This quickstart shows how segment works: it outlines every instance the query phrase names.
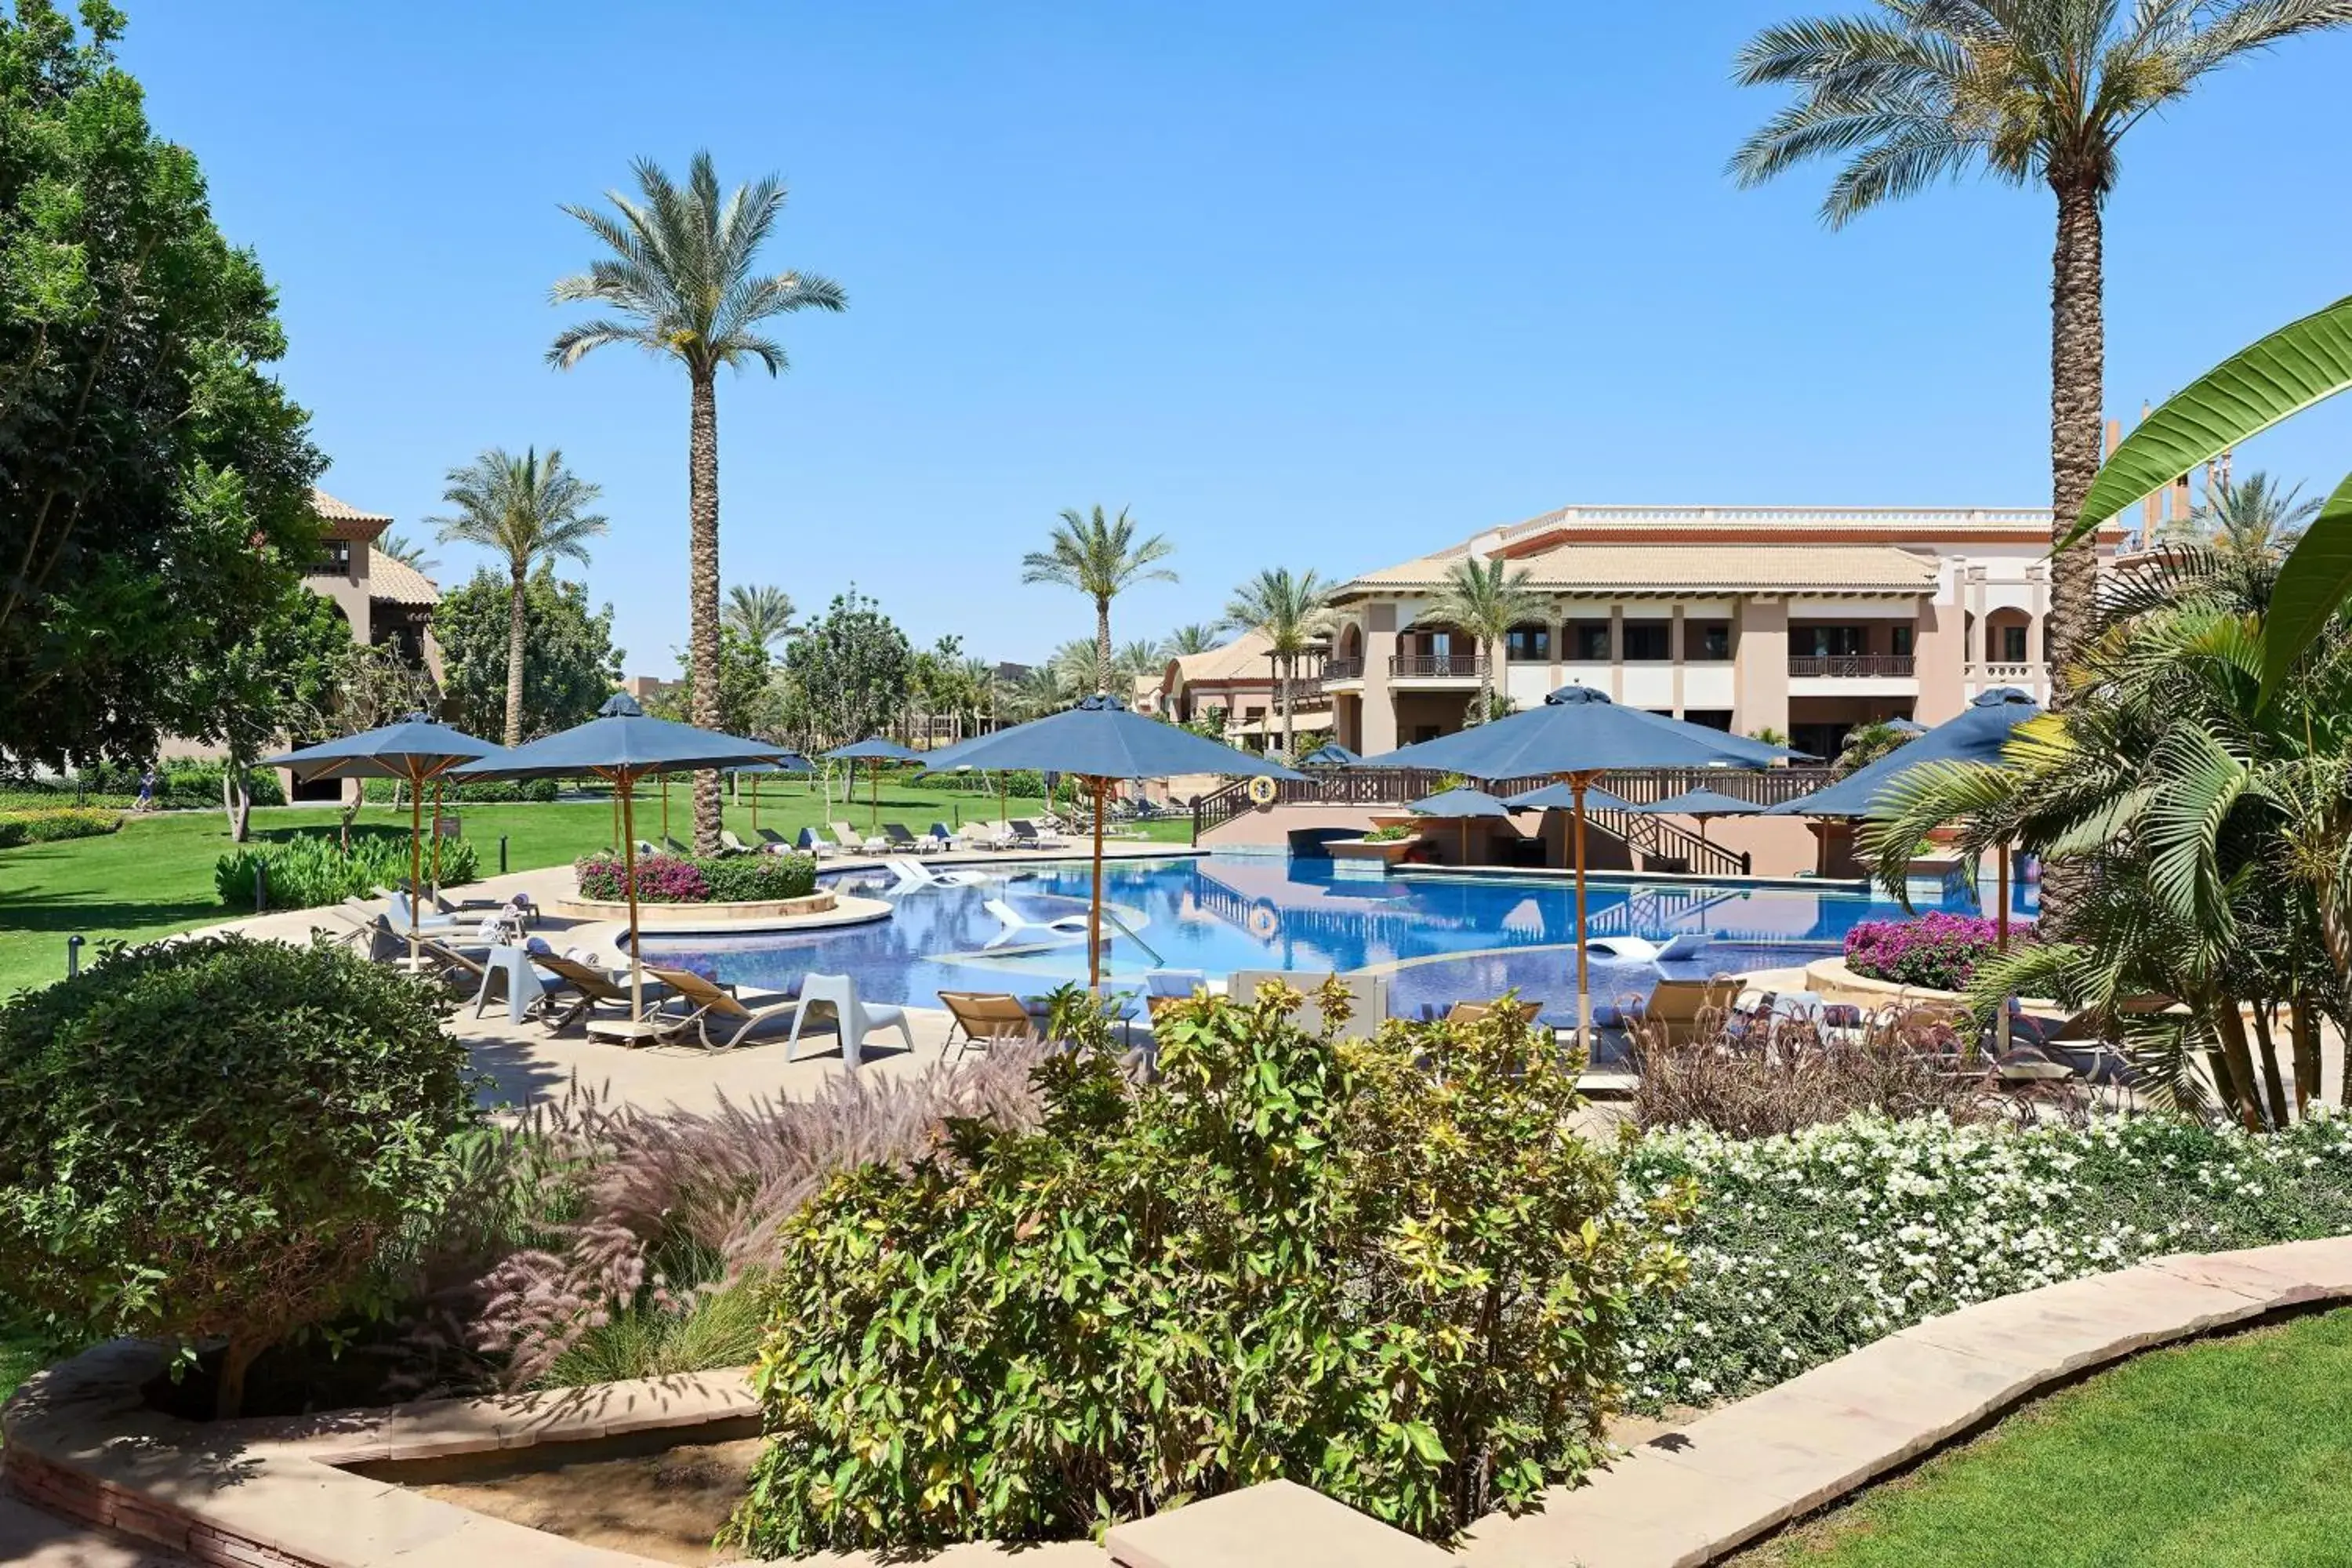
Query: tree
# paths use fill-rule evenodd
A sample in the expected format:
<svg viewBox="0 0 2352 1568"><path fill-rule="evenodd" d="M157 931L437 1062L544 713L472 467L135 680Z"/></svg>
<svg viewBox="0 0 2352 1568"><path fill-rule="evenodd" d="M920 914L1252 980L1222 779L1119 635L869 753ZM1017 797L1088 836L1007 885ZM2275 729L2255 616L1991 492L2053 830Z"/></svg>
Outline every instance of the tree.
<svg viewBox="0 0 2352 1568"><path fill-rule="evenodd" d="M1886 721L1874 721L1858 725L1848 731L1833 764L1835 773L1842 777L1855 772L1900 748L1916 737L1917 731Z"/></svg>
<svg viewBox="0 0 2352 1568"><path fill-rule="evenodd" d="M771 174L723 196L709 153L696 153L684 188L648 159L633 164L639 197L607 193L618 216L580 205L562 208L611 252L553 287L555 303L594 302L618 313L562 331L548 353L550 363L567 369L597 348L624 342L678 362L689 381L690 643L698 677L693 694L694 722L708 728L719 723L720 649L718 444L715 384L718 370L757 363L774 377L789 365L784 348L761 328L780 316L806 310L844 310L846 297L836 282L813 274L755 272L761 250L787 201L782 179ZM696 849L706 856L719 854L722 800L715 771L695 775Z"/></svg>
<svg viewBox="0 0 2352 1568"><path fill-rule="evenodd" d="M1222 633L1218 626L1204 622L1178 626L1167 640L1166 651L1169 657L1182 657L1209 651L1221 645Z"/></svg>
<svg viewBox="0 0 2352 1568"><path fill-rule="evenodd" d="M1311 568L1295 576L1287 568L1264 569L1239 587L1226 607L1226 624L1241 631L1255 631L1265 637L1276 669L1277 704L1283 721L1285 758L1296 756L1296 739L1292 686L1298 660L1328 626L1328 589Z"/></svg>
<svg viewBox="0 0 2352 1568"><path fill-rule="evenodd" d="M531 447L520 458L501 448L489 448L468 466L449 470L444 500L457 510L454 516L435 519L442 541L472 543L504 557L509 574L509 634L503 743L510 748L522 742L528 612L527 582L535 565L551 565L560 556L588 563L587 541L607 532L607 519L586 510L602 490L563 468L561 451L552 447L543 464Z"/></svg>
<svg viewBox="0 0 2352 1568"><path fill-rule="evenodd" d="M786 667L791 681L788 734L806 749L824 749L887 731L906 711L910 689L912 654L908 637L871 600L853 589L835 598L824 615L805 626L786 648Z"/></svg>
<svg viewBox="0 0 2352 1568"><path fill-rule="evenodd" d="M1111 520L1097 504L1089 514L1066 508L1051 535L1047 551L1028 553L1023 558L1024 583L1058 584L1075 589L1092 598L1097 613L1095 690L1108 692L1114 676L1109 608L1115 597L1136 582L1177 580L1174 571L1155 564L1171 555L1173 547L1161 534L1136 540L1136 524L1124 508Z"/></svg>
<svg viewBox="0 0 2352 1568"><path fill-rule="evenodd" d="M2299 500L2300 487L2282 487L2265 472L2254 471L2242 480L2216 479L2188 521L2188 538L2171 542L2208 543L2220 552L2249 561L2279 561L2292 551L2321 508L2316 500Z"/></svg>
<svg viewBox="0 0 2352 1568"><path fill-rule="evenodd" d="M409 539L403 533L388 532L377 541L374 547L380 552L406 565L430 578L441 563L436 559L428 557L425 544Z"/></svg>
<svg viewBox="0 0 2352 1568"><path fill-rule="evenodd" d="M526 583L520 721L521 739L536 739L592 719L621 678L623 653L612 644L613 608L591 611L584 585L557 580L544 563ZM434 612L433 629L443 652L447 702L452 721L468 726L504 710L509 691L512 601L509 584L486 568L461 587L446 594Z"/></svg>
<svg viewBox="0 0 2352 1568"><path fill-rule="evenodd" d="M152 757L162 734L197 735L206 724L212 679L194 685L247 644L320 547L310 488L323 465L308 435L307 419L268 369L286 349L271 288L252 254L230 247L214 224L196 159L150 132L138 84L112 58L121 17L106 5L85 5L86 38L47 0L22 0L0 18L0 751L22 763Z"/></svg>
<svg viewBox="0 0 2352 1568"><path fill-rule="evenodd" d="M245 642L187 670L185 693L200 708L199 721L183 732L225 747L224 804L233 842L244 843L248 836L251 804L248 775L256 761L283 742L298 744L324 739L330 731L355 649L349 623L333 603L299 584L285 586Z"/></svg>
<svg viewBox="0 0 2352 1568"><path fill-rule="evenodd" d="M774 727L781 717L771 702L772 664L766 648L733 626L722 629L718 729L728 734L750 737ZM682 722L691 721L690 695L697 686L694 657L691 648L677 653L683 679L655 700L649 710L655 716Z"/></svg>
<svg viewBox="0 0 2352 1568"><path fill-rule="evenodd" d="M1528 567L1512 567L1506 560L1466 557L1453 563L1421 618L1423 622L1448 627L1473 638L1481 651L1478 694L1469 720L1474 724L1484 721L1494 707L1494 671L1496 653L1513 626L1526 620L1543 618L1549 612L1549 600L1528 586L1533 574Z"/></svg>
<svg viewBox="0 0 2352 1568"><path fill-rule="evenodd" d="M1839 227L1864 212L1979 167L2013 184L2045 184L2057 206L2052 300L2053 583L2049 623L2053 668L2067 666L2095 617L2096 559L2076 523L2116 515L2084 509L2100 459L2104 359L2102 208L2117 175L2121 138L2143 119L2184 97L2207 72L2289 37L2352 22L2347 0L1880 0L1864 15L1788 22L1761 31L1739 53L1736 75L1742 84L1792 86L1798 96L1738 150L1731 165L1743 186L1760 184L1811 158L1843 159L1822 209L1825 221Z"/></svg>
<svg viewBox="0 0 2352 1568"><path fill-rule="evenodd" d="M723 623L772 654L778 644L793 635L795 607L788 594L775 585L735 585L730 589Z"/></svg>

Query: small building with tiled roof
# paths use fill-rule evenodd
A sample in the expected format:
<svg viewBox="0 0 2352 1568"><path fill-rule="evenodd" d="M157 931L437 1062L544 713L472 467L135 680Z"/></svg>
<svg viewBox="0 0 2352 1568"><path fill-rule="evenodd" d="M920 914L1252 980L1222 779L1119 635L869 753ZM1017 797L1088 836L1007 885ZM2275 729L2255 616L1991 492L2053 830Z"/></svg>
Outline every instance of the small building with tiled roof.
<svg viewBox="0 0 2352 1568"><path fill-rule="evenodd" d="M1276 670L1268 637L1252 629L1216 647L1171 658L1157 683L1157 710L1180 723L1193 723L1214 712L1222 714L1225 738L1232 743L1260 751L1274 749L1283 733ZM1293 731L1302 735L1328 731L1331 726L1331 704L1321 679L1323 650L1320 645L1301 658L1289 683Z"/></svg>
<svg viewBox="0 0 2352 1568"><path fill-rule="evenodd" d="M1586 684L1632 706L1738 731L1778 731L1807 752L1833 756L1851 727L1899 717L1931 724L1956 715L1973 694L1994 686L2018 686L2046 700L2050 680L2043 657L2051 512L2040 509L1573 505L1483 531L1408 561L1357 574L1335 590L1333 642L1320 679L1341 744L1371 754L1461 729L1491 659L1494 689L1521 708L1570 683ZM1499 647L1481 648L1429 613L1450 571L1469 560L1502 561L1546 602L1544 613L1516 627ZM2102 557L2113 554L2123 531L2113 523L2098 536Z"/></svg>
<svg viewBox="0 0 2352 1568"><path fill-rule="evenodd" d="M439 675L439 651L430 637L430 619L440 595L436 585L415 568L384 552L378 543L394 520L388 515L366 511L314 487L311 504L321 524L320 554L305 568L306 584L341 608L352 627L355 639L368 646L395 643L406 656Z"/></svg>

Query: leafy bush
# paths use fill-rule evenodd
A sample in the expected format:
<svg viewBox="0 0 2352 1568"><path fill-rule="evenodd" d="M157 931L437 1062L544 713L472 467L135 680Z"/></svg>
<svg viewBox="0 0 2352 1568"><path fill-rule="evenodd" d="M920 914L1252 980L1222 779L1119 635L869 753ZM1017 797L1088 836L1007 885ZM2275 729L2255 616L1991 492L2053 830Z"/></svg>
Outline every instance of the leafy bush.
<svg viewBox="0 0 2352 1568"><path fill-rule="evenodd" d="M524 780L502 780L444 785L441 797L445 805L546 804L559 800L561 792L559 782L551 777ZM380 778L363 780L363 799L370 804L388 805L407 800L406 786L399 781ZM428 785L426 798L430 803L431 792Z"/></svg>
<svg viewBox="0 0 2352 1568"><path fill-rule="evenodd" d="M641 902L677 903L767 901L806 896L815 888L815 862L803 855L754 855L704 858L658 854L636 858L637 897ZM582 898L602 901L622 901L627 897L625 868L621 857L601 852L577 859L574 868Z"/></svg>
<svg viewBox="0 0 2352 1568"><path fill-rule="evenodd" d="M30 808L65 804L127 809L135 804L145 767L132 764L98 763L79 770L73 777L11 776L0 791L0 803ZM156 807L184 809L217 807L222 804L224 763L182 760L160 766L152 799ZM248 771L248 791L254 805L286 805L285 793L275 770L255 769Z"/></svg>
<svg viewBox="0 0 2352 1568"><path fill-rule="evenodd" d="M1844 951L1846 965L1857 975L1939 990L1958 991L1967 988L1976 964L1997 951L1998 927L1993 920L1933 911L1907 921L1858 922L1847 934ZM2012 927L2012 942L2032 939L2032 927Z"/></svg>
<svg viewBox="0 0 2352 1568"><path fill-rule="evenodd" d="M41 809L0 811L0 848L111 834L120 828L124 816L118 810L67 806Z"/></svg>
<svg viewBox="0 0 2352 1568"><path fill-rule="evenodd" d="M62 1338L153 1335L183 1343L224 1336L217 1414L236 1414L245 1369L262 1348L355 1304L385 1237L440 1204L455 1182L454 1138L477 1120L463 1046L441 1028L438 998L422 984L322 943L306 948L226 935L111 952L86 973L0 1005L0 1274L9 1294Z"/></svg>
<svg viewBox="0 0 2352 1568"><path fill-rule="evenodd" d="M1415 837L1415 829L1409 824L1389 824L1375 827L1362 835L1362 841L1370 843L1393 842Z"/></svg>
<svg viewBox="0 0 2352 1568"><path fill-rule="evenodd" d="M1871 1019L1856 1037L1823 1034L1807 1020L1759 1020L1680 1042L1642 1040L1633 1104L1634 1122L1643 1129L1695 1125L1744 1139L1790 1132L1868 1110L1896 1119L1938 1113L1958 1123L1999 1121L2011 1116L2010 1103L1986 1078L1980 1058L1974 1072L1960 1070L1974 1046L1949 1024L1905 1016Z"/></svg>
<svg viewBox="0 0 2352 1568"><path fill-rule="evenodd" d="M371 827L353 831L348 854L333 832L307 833L244 847L221 856L215 863L215 889L225 906L249 910L257 907L257 868L267 868L268 902L273 910L319 907L409 880L412 866L410 836L404 831ZM479 874L479 856L472 843L445 839L439 848L440 884L452 887L472 882ZM424 845L424 861L428 878L433 865L433 844Z"/></svg>
<svg viewBox="0 0 2352 1568"><path fill-rule="evenodd" d="M1055 1054L1037 1071L1044 1125L1030 1132L976 1120L953 1125L950 1152L847 1174L786 1226L759 1374L769 1442L728 1539L761 1555L969 1540L1064 1538L1192 1498L1286 1476L1423 1535L1443 1536L1495 1505L1517 1506L1594 1462L1629 1304L1677 1266L1655 1227L1683 1207L1669 1191L1650 1215L1617 1210L1613 1165L1569 1129L1577 1067L1508 1009L1475 1026L1389 1024L1376 1043L1346 1043L1295 1026L1296 994L1274 989L1247 1004L1209 997L1178 1005L1159 1018L1160 1079L1131 1088L1099 1050ZM1344 995L1324 996L1326 1015L1345 1016Z"/></svg>
<svg viewBox="0 0 2352 1568"><path fill-rule="evenodd" d="M1044 773L1036 771L1015 771L1006 775L992 772L982 774L961 774L951 772L933 774L917 774L893 783L918 789L971 794L993 800L1002 796L1041 800L1045 795Z"/></svg>
<svg viewBox="0 0 2352 1568"><path fill-rule="evenodd" d="M1637 1217L1650 1198L1696 1182L1703 1194L1679 1241L1689 1258L1689 1284L1672 1300L1637 1300L1624 1380L1643 1408L1738 1397L1917 1321L1980 1300L2177 1252L2226 1249L2352 1232L2352 1120L2325 1112L2262 1138L2157 1116L2067 1125L1956 1127L1937 1116L1898 1122L1870 1115L1785 1136L1744 1142L1696 1128L1645 1134L1626 1154L1621 1215Z"/></svg>

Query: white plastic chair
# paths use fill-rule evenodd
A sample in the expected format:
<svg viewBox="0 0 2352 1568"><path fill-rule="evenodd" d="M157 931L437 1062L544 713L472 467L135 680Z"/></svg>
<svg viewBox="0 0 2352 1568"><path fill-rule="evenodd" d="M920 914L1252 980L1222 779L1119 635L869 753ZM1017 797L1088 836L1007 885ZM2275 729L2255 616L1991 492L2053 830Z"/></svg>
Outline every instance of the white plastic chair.
<svg viewBox="0 0 2352 1568"><path fill-rule="evenodd" d="M863 1041L876 1030L897 1028L910 1052L915 1047L905 1010L893 1005L861 1004L853 980L849 976L810 973L803 977L787 1045L787 1062L797 1059L797 1047L812 1007L822 1004L834 1009L845 1063L853 1069L859 1066Z"/></svg>

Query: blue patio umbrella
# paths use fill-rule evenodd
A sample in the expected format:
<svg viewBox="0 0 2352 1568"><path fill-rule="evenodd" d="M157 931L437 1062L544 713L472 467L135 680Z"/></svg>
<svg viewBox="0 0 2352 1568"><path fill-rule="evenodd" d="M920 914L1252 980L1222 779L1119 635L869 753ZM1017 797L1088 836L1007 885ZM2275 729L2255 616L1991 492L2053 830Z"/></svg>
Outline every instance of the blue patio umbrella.
<svg viewBox="0 0 2352 1568"><path fill-rule="evenodd" d="M1101 976L1102 832L1108 791L1113 783L1201 773L1300 781L1304 776L1279 763L1213 742L1171 723L1133 714L1116 696L1090 696L1070 710L959 743L927 758L931 772L959 769L1058 771L1087 780L1093 798L1092 879L1088 937L1089 986L1099 991Z"/></svg>
<svg viewBox="0 0 2352 1568"><path fill-rule="evenodd" d="M1585 816L1595 778L1612 771L1664 767L1760 767L1799 753L1700 726L1618 705L1603 693L1572 684L1549 694L1541 704L1472 728L1365 760L1364 767L1428 768L1487 780L1551 774L1569 786L1575 879L1578 1013L1580 1040L1590 1039L1591 1008L1585 936L1587 922Z"/></svg>
<svg viewBox="0 0 2352 1568"><path fill-rule="evenodd" d="M1891 782L1925 763L1944 762L1999 765L2012 729L2042 711L2029 694L2014 688L1995 688L1979 694L1959 716L1932 729L1821 791L1772 806L1768 815L1857 819L1868 816L1875 802ZM2000 942L2006 946L2009 912L2008 846L2004 843L1997 852L1998 924Z"/></svg>
<svg viewBox="0 0 2352 1568"><path fill-rule="evenodd" d="M642 1022L642 966L638 950L638 908L635 880L634 786L645 775L677 771L715 770L779 761L789 751L772 742L730 736L645 715L638 703L624 692L607 699L596 719L452 772L460 781L593 775L610 780L618 796L623 818L622 850L628 904L633 1021Z"/></svg>
<svg viewBox="0 0 2352 1568"><path fill-rule="evenodd" d="M1468 837L1470 822L1481 819L1509 820L1512 808L1502 800L1482 790L1458 786L1408 804L1407 809L1417 816L1437 819L1453 819L1460 823L1462 865L1469 864Z"/></svg>
<svg viewBox="0 0 2352 1568"><path fill-rule="evenodd" d="M499 752L497 746L432 721L421 712L413 712L392 724L261 760L265 765L286 766L301 781L378 777L402 780L410 786L412 812L412 875L409 891L411 963L417 958L418 905L423 896L422 815L423 786L430 781L436 787L435 821L439 822L438 783L454 769ZM434 885L437 888L438 840L436 837Z"/></svg>
<svg viewBox="0 0 2352 1568"><path fill-rule="evenodd" d="M839 747L823 753L827 760L867 763L869 774L869 834L878 825L878 773L884 763L923 762L926 755L884 737L877 736Z"/></svg>
<svg viewBox="0 0 2352 1568"><path fill-rule="evenodd" d="M808 774L814 772L813 765L797 752L785 752L775 762L744 764L726 771L740 779L748 776L751 783L751 825L754 834L758 832L759 784L761 776L772 774Z"/></svg>
<svg viewBox="0 0 2352 1568"><path fill-rule="evenodd" d="M1537 810L1574 810L1576 803L1576 789L1568 783L1554 783L1507 797L1506 804L1514 811ZM1589 785L1581 792L1585 808L1630 812L1639 809L1633 803L1599 785Z"/></svg>
<svg viewBox="0 0 2352 1568"><path fill-rule="evenodd" d="M1300 766L1347 767L1358 765L1362 760L1360 754L1337 742L1328 742L1300 759Z"/></svg>

